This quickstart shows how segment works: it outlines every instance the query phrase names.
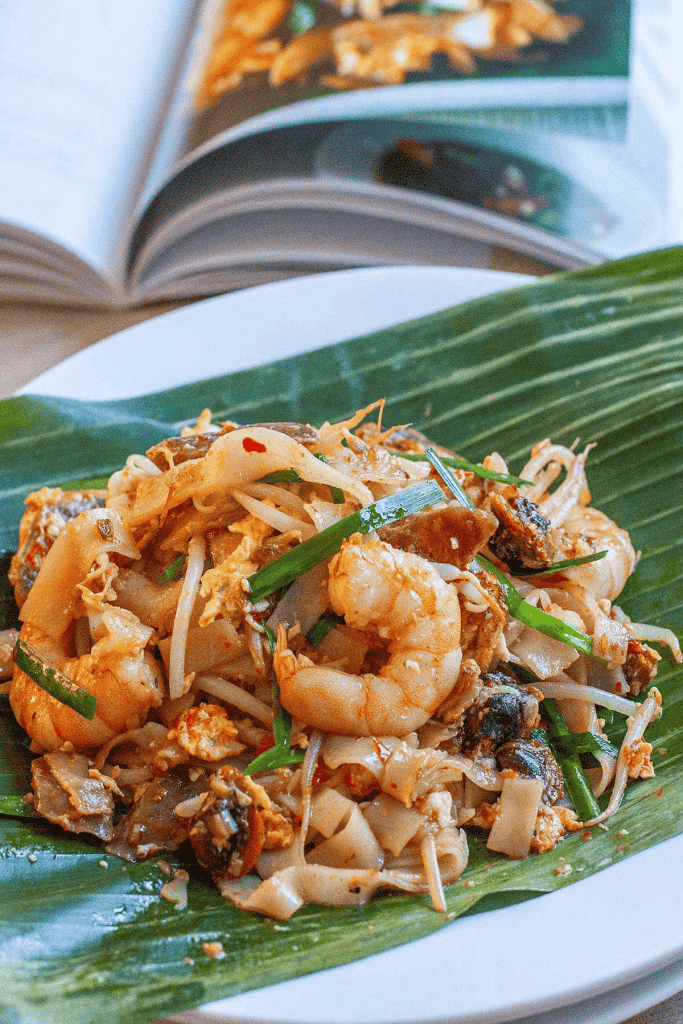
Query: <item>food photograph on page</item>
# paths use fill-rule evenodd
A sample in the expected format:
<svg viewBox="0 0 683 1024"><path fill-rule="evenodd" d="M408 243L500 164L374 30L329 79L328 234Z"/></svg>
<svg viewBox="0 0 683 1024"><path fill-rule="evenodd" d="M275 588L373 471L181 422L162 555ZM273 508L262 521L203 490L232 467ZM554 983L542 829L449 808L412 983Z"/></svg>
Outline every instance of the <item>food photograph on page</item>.
<svg viewBox="0 0 683 1024"><path fill-rule="evenodd" d="M360 0L348 3L329 0L243 0L239 3L217 3L198 66L193 75L195 103L199 116L195 130L200 140L203 125L210 126L207 136L215 134L222 116L231 124L242 103L254 110L322 95L410 83L543 76L616 76L628 73L629 4L616 0L597 5L576 0L445 0L441 3L430 0Z"/></svg>
<svg viewBox="0 0 683 1024"><path fill-rule="evenodd" d="M449 957L493 914L554 913L552 899L520 903L543 893L580 902L587 886L671 848L680 832L681 784L680 519L680 250L665 250L508 289L324 348L200 381L189 365L185 384L149 395L136 388L99 402L28 392L2 402L3 674L0 755L1 891L22 894L22 904L0 930L3 997L19 1020L100 1021L141 1022L256 990L332 967L362 970L363 959L418 939L442 942ZM294 317L304 331L312 284L302 281L256 290L249 316L230 320L238 295L216 300L215 333L248 328L250 317L295 296ZM195 334L192 306L166 319L176 341ZM643 887L626 913L644 900L661 932L660 894ZM630 942L623 959L650 968L655 954ZM530 997L531 1010L561 1004L560 988ZM592 984L577 953L574 1000ZM508 997L494 1008L501 1020L519 1016ZM616 969L597 981L604 989L619 983ZM287 1010L283 1020L318 1019ZM143 361L148 324L136 346Z"/></svg>

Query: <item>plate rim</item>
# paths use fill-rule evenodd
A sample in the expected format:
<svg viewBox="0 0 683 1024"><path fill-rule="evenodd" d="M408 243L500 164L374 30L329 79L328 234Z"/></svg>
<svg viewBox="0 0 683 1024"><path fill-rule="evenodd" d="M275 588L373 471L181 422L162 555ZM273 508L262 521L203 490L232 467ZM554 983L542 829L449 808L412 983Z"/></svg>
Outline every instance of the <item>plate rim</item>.
<svg viewBox="0 0 683 1024"><path fill-rule="evenodd" d="M538 279L534 275L480 268L433 266L407 264L346 269L302 276L276 281L205 298L140 322L97 341L64 358L23 385L14 394L71 398L86 397L79 394L81 387L73 385L68 377L87 373L118 350L132 355L139 339L147 346L153 338L154 349L165 354L167 360L161 368L170 380L160 387L129 389L109 394L101 388L92 400L113 401L136 397L225 373L248 368L343 341L355 336L344 331L340 325L317 322L323 337L322 345L299 345L290 352L291 332L275 350L273 359L262 360L249 358L249 351L240 351L241 361L230 369L188 378L177 382L171 379L180 362L173 362L174 352L162 348L162 335L165 329L192 332L194 323L211 324L218 315L242 317L247 309L260 306L270 312L289 304L290 296L301 292L307 301L321 296L328 298L338 292L345 297L358 289L371 290L375 283L400 282L412 298L416 297L416 284L428 289L431 296L438 286L449 287L449 296L462 293L464 297L442 303L428 302L418 316L495 291L532 283ZM385 319L382 315L385 306L380 303L370 327L358 333L367 333L414 317L408 312L399 319ZM334 307L347 316L352 310L340 304ZM405 296L398 290L393 293L399 301ZM262 325L256 324L257 335L263 335ZM219 354L214 347L209 354L215 358Z"/></svg>

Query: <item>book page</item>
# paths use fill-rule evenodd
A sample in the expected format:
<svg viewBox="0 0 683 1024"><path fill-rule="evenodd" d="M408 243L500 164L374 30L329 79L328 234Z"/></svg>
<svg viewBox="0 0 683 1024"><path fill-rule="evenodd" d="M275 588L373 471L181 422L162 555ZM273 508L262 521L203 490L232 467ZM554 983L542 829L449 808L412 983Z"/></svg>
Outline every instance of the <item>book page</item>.
<svg viewBox="0 0 683 1024"><path fill-rule="evenodd" d="M626 102L629 65L630 0L514 0L503 5L495 0L211 0L205 8L204 27L190 78L195 112L187 150L200 150L213 140L286 124L444 110L451 117L462 111L484 125L494 111L505 111L508 128L528 125L527 109L538 108L548 129L551 108L555 130L594 133L601 108ZM614 130L607 114L600 129L603 138ZM585 129L581 128L577 108L586 108Z"/></svg>
<svg viewBox="0 0 683 1024"><path fill-rule="evenodd" d="M426 212L433 196L470 207L473 231L483 215L492 229L512 232L526 255L536 255L540 231L582 250L590 261L660 244L662 211L654 209L646 177L626 154L631 16L630 0L516 0L504 5L488 0L412 0L410 7L390 0L208 0L176 108L176 146L181 139L186 152L176 175L150 204L132 246L149 262L180 233L203 227L233 205L237 212L269 191L281 195L287 181L311 195L310 182L317 183L322 194L330 181L346 184L349 194L381 185L409 190Z"/></svg>
<svg viewBox="0 0 683 1024"><path fill-rule="evenodd" d="M41 234L72 251L102 273L114 273L121 231L137 191L160 113L195 4L193 0L118 0L108 3L85 0L65 0L56 6L49 0L0 0L0 219L11 230Z"/></svg>
<svg viewBox="0 0 683 1024"><path fill-rule="evenodd" d="M683 122L683 11L678 0L634 0L634 45L632 55L630 118L628 143L631 159L642 171L665 210L665 243L683 242L683 134L680 129Z"/></svg>

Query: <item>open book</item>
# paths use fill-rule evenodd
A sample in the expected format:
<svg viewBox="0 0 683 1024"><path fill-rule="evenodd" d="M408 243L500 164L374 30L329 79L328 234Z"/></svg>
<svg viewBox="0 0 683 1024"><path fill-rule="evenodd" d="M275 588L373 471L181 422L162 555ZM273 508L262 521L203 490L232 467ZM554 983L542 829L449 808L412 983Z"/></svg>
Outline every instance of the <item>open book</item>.
<svg viewBox="0 0 683 1024"><path fill-rule="evenodd" d="M68 303L118 305L197 296L315 271L392 263L488 266L492 245L504 246L559 267L575 267L676 241L680 219L672 176L680 117L671 106L667 45L671 32L666 0L360 0L120 0L109 4L64 0L57 19L49 0L24 0L4 7L0 48L0 296Z"/></svg>

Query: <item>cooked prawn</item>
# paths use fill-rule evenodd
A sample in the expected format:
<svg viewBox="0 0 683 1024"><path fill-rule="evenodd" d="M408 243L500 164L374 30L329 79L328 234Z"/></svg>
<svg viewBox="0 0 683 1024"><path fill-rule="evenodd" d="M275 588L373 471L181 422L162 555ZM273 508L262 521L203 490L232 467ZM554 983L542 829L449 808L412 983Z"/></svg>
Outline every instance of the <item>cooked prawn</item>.
<svg viewBox="0 0 683 1024"><path fill-rule="evenodd" d="M284 628L280 627L275 662L283 707L305 724L340 734L359 736L378 735L402 736L423 725L454 688L459 675L462 652L460 646L460 609L457 594L422 557L393 548L381 540L363 543L359 535L352 536L333 559L329 569L329 596L332 609L345 617L348 626L371 630L388 641L389 659L378 674L354 675L313 662L286 649Z"/></svg>
<svg viewBox="0 0 683 1024"><path fill-rule="evenodd" d="M120 516L115 510L99 508L83 512L64 527L47 554L39 575L22 608L19 639L35 648L52 666L97 697L97 713L91 722L48 694L16 665L10 689L10 703L16 718L32 739L32 748L39 752L56 750L66 741L82 752L97 747L122 731L142 725L150 708L162 704L164 683L161 669L147 647L155 634L151 626L144 626L133 612L111 605L117 593L111 588L119 569L109 558L109 552L136 560L140 556Z"/></svg>
<svg viewBox="0 0 683 1024"><path fill-rule="evenodd" d="M607 550L607 555L600 560L565 570L567 576L573 581L579 583L598 600L605 598L612 601L617 598L634 569L638 559L627 531L619 527L600 510L589 506L576 508L565 522L563 528L568 536L571 549L565 557L576 557Z"/></svg>
<svg viewBox="0 0 683 1024"><path fill-rule="evenodd" d="M100 621L93 631L98 638L89 653L73 657L67 635L55 640L33 623L23 623L19 638L34 648L57 669L98 698L95 718L89 721L53 697L16 666L10 690L10 704L17 720L31 738L33 751L44 752L58 749L68 740L79 752L94 749L120 733L144 724L150 708L161 705L164 689L161 669L151 653L145 649L153 631L144 625L128 610L106 605L98 616L91 616L91 627L96 618Z"/></svg>
<svg viewBox="0 0 683 1024"><path fill-rule="evenodd" d="M559 558L572 558L607 551L607 555L599 561L567 570L567 575L575 582L579 583L598 600L606 598L612 601L618 596L636 565L637 557L627 533L602 512L589 505L590 495L585 473L586 458L594 445L590 443L579 455L565 447L546 440L534 447L530 459L522 470L522 477L535 481L533 485L519 490L526 498L537 503L542 514L555 530L555 555ZM548 488L561 472L563 466L567 477L553 493Z"/></svg>

